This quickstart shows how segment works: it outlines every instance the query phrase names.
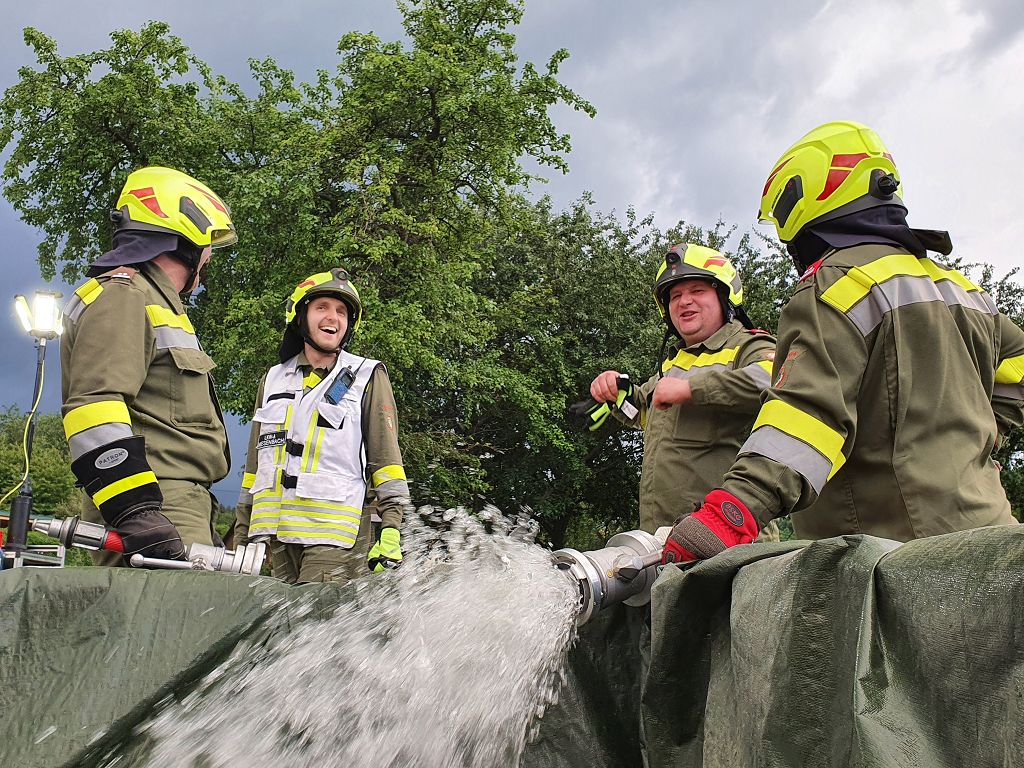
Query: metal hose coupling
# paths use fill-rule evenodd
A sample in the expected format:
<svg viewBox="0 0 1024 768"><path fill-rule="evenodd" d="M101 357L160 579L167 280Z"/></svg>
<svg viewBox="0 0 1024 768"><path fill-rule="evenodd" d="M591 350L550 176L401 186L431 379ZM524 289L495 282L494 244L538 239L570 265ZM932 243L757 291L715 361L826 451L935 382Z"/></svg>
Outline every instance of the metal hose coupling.
<svg viewBox="0 0 1024 768"><path fill-rule="evenodd" d="M642 606L650 601L651 588L657 577L663 548L670 528L664 527L651 534L639 529L617 534L610 539L604 548L594 551L582 552L569 548L560 549L552 553L554 564L576 582L580 595L580 608L576 625L581 626L606 607L621 602L631 606Z"/></svg>
<svg viewBox="0 0 1024 768"><path fill-rule="evenodd" d="M251 575L259 573L265 558L266 544L262 542L251 542L238 549L230 551L223 547L194 543L186 547L186 560L166 560L146 557L140 554L133 554L129 561L132 567L139 567L161 569L202 570Z"/></svg>

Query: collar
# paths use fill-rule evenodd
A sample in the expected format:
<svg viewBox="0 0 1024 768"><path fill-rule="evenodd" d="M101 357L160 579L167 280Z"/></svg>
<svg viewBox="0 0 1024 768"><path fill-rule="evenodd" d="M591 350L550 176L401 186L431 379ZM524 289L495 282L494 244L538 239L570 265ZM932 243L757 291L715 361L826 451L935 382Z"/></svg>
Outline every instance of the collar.
<svg viewBox="0 0 1024 768"><path fill-rule="evenodd" d="M736 319L727 322L708 338L701 342L689 346L675 345L670 356L674 357L678 351L683 350L697 355L701 351L719 351L725 348L735 346L731 342L735 336L746 331L743 325Z"/></svg>
<svg viewBox="0 0 1024 768"><path fill-rule="evenodd" d="M178 314L185 314L184 306L175 286L168 275L157 265L152 262L145 262L137 266L139 270Z"/></svg>

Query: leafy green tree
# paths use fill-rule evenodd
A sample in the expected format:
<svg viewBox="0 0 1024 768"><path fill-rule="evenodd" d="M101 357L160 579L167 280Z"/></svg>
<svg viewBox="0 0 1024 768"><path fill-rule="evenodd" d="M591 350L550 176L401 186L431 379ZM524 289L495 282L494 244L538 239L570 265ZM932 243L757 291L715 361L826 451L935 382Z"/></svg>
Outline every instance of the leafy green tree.
<svg viewBox="0 0 1024 768"><path fill-rule="evenodd" d="M76 499L75 480L70 468L70 461L60 414L36 414L31 461L31 473L34 513L64 516ZM20 488L25 466L23 443L26 415L14 406L0 411L0 495L13 491L2 507L9 512L10 503Z"/></svg>

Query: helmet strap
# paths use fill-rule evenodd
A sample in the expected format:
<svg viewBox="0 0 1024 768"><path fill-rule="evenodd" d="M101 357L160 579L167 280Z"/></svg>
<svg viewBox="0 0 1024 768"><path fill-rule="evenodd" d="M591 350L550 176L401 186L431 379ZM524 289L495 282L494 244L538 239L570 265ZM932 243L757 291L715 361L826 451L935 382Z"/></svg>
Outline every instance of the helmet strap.
<svg viewBox="0 0 1024 768"><path fill-rule="evenodd" d="M669 323L663 335L662 341L659 350L657 364L658 378L659 380L664 377L663 362L665 358L665 352L669 339L675 334L674 327Z"/></svg>

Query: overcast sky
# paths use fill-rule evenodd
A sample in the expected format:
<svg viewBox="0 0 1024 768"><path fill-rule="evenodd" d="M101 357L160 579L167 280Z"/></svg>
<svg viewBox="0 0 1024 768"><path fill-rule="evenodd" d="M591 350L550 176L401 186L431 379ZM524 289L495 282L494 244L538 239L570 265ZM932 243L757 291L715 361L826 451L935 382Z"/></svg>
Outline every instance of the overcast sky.
<svg viewBox="0 0 1024 768"><path fill-rule="evenodd" d="M939 0L828 2L674 2L667 0L528 0L524 22L517 31L520 58L543 65L554 50L568 47L572 57L562 66L560 80L597 106L596 120L560 107L551 113L558 127L572 136L571 172L537 188L563 206L590 190L600 210L654 212L663 228L680 219L708 226L719 218L752 228L761 189L774 161L799 136L824 121L848 118L866 123L882 134L901 171L904 195L915 226L950 229L958 254L994 264L1001 275L1018 264L1024 224L1018 212L1018 180L1024 176L1024 91L1018 84L1024 61L1024 6L1011 0ZM401 37L400 16L390 0L301 0L272 4L186 0L169 4L111 3L88 0L42 0L8 5L0 32L0 87L16 82L18 67L34 63L20 30L33 25L57 40L62 56L106 48L111 29L139 26L149 19L165 20L198 57L235 81L248 82L247 59L270 56L305 80L317 69L335 66L337 41L347 30L374 31L385 40ZM20 221L5 200L0 199L0 233L7 294L0 292L0 306L11 307L13 294L41 287L34 254L38 234ZM0 335L0 404L29 408L35 355L31 340L21 333L10 309L0 309L6 332ZM59 409L59 368L54 347L42 406L47 412ZM218 489L222 501L233 505L239 477L233 472ZM246 429L232 428L232 446L236 465L243 459Z"/></svg>

